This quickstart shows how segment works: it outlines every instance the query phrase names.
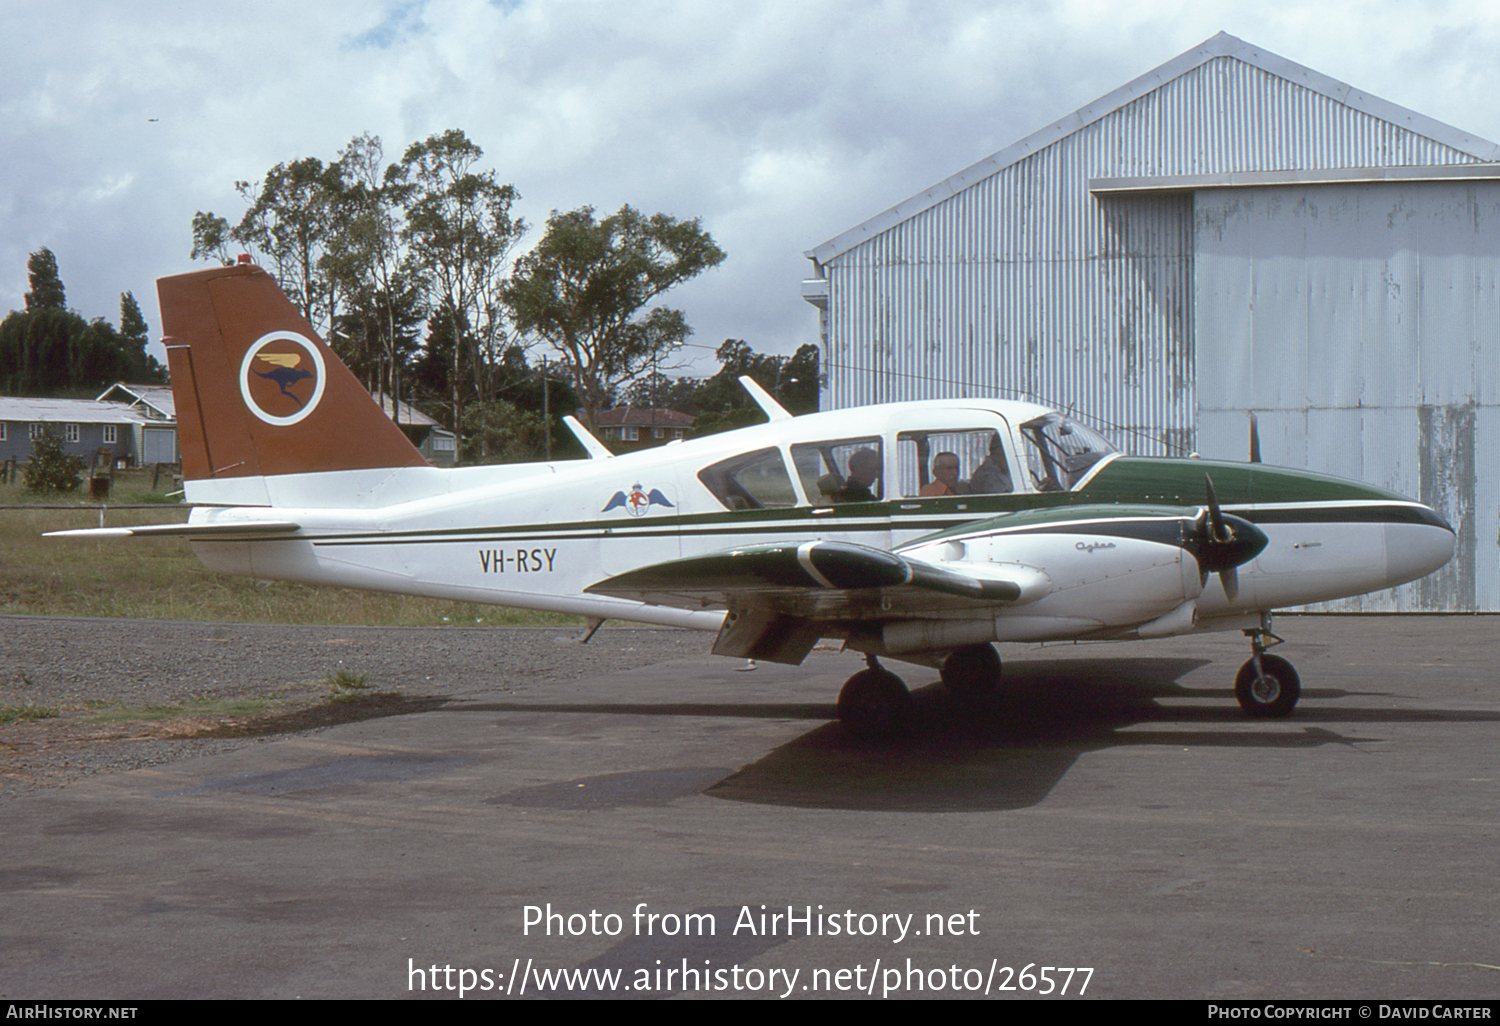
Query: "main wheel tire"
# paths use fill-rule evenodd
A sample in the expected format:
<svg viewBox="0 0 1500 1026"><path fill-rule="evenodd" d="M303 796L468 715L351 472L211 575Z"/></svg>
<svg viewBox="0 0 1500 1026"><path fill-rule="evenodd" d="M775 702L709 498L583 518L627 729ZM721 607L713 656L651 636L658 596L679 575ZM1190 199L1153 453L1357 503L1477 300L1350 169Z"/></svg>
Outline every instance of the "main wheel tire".
<svg viewBox="0 0 1500 1026"><path fill-rule="evenodd" d="M1259 671L1253 658L1245 663L1238 672L1235 684L1236 697L1242 709L1250 716L1260 718L1282 718L1290 714L1300 698L1300 679L1291 664L1284 659L1273 655L1261 655Z"/></svg>
<svg viewBox="0 0 1500 1026"><path fill-rule="evenodd" d="M888 738L904 732L909 728L912 708L912 697L902 679L890 671L879 668L869 668L850 677L841 690L837 703L839 719L845 730L857 739L876 740Z"/></svg>
<svg viewBox="0 0 1500 1026"><path fill-rule="evenodd" d="M955 650L944 661L940 671L943 684L957 695L966 698L978 697L991 693L998 687L1002 674L1001 658L991 644L968 646Z"/></svg>

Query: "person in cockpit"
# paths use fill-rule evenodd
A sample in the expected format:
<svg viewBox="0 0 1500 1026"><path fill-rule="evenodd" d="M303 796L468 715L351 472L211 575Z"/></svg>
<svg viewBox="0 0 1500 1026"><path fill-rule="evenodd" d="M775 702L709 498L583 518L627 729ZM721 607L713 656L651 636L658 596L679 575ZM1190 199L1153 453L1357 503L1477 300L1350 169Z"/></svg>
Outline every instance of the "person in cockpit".
<svg viewBox="0 0 1500 1026"><path fill-rule="evenodd" d="M969 482L969 488L974 493L1008 493L1014 490L1000 435L996 434L992 439L988 456L976 470Z"/></svg>
<svg viewBox="0 0 1500 1026"><path fill-rule="evenodd" d="M880 455L874 449L862 448L853 453L848 459L848 475L844 487L835 492L832 497L833 503L873 502L878 500L873 488L875 481L881 476L882 470Z"/></svg>
<svg viewBox="0 0 1500 1026"><path fill-rule="evenodd" d="M968 485L959 480L961 465L957 454L950 452L941 452L935 457L932 468L934 480L920 488L919 495L925 497L967 494L969 489Z"/></svg>

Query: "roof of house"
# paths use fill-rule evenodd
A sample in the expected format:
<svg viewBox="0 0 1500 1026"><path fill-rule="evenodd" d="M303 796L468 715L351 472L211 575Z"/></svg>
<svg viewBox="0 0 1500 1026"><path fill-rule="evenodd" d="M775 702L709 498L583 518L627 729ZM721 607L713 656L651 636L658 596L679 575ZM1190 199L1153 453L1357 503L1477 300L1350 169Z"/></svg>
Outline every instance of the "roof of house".
<svg viewBox="0 0 1500 1026"><path fill-rule="evenodd" d="M695 421L694 417L674 410L663 408L657 409L628 406L600 411L597 417L598 428L629 426L640 427L673 427L690 428Z"/></svg>
<svg viewBox="0 0 1500 1026"><path fill-rule="evenodd" d="M95 401L123 401L130 405L145 408L149 414L153 414L163 419L175 421L175 405L171 386L150 384L142 385L117 382L98 396ZM117 392L123 394L123 399L117 395L114 400L109 398Z"/></svg>
<svg viewBox="0 0 1500 1026"><path fill-rule="evenodd" d="M428 415L405 402L395 399L396 415L392 414L392 399L381 391L372 395L380 405L385 414L400 424L434 427L438 426L438 422Z"/></svg>
<svg viewBox="0 0 1500 1026"><path fill-rule="evenodd" d="M156 420L124 403L84 399L0 397L0 421L43 423L98 423L103 424L148 423Z"/></svg>

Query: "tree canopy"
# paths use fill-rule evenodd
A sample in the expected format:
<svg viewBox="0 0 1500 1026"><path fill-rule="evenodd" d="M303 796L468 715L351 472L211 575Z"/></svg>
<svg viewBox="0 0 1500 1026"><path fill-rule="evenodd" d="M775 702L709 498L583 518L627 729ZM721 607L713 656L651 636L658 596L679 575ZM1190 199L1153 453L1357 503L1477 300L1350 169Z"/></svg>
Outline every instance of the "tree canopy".
<svg viewBox="0 0 1500 1026"><path fill-rule="evenodd" d="M519 195L513 186L499 183L493 171L477 171L474 166L484 152L457 129L408 146L400 162L386 170L385 183L390 196L405 206L405 225L400 234L429 310L441 313L452 341L450 387L454 421L462 425L460 389L467 384L474 399L488 399L493 391L492 369L512 344L500 295L512 251L528 227L511 209Z"/></svg>
<svg viewBox="0 0 1500 1026"><path fill-rule="evenodd" d="M601 219L590 206L552 214L533 250L515 258L528 225L513 211L520 194L482 164L483 150L457 128L409 145L398 160L386 166L381 140L368 134L355 137L330 164L313 157L275 165L260 181L235 183L248 208L237 223L202 211L192 219L193 257L231 262L233 247L254 252L369 388L415 402L457 434L465 460L533 458L572 447L555 429L558 416L580 408L588 424L635 383L650 382L661 392L663 356L692 334L683 312L660 304L665 293L726 259L699 220L644 214L628 205ZM714 378L666 386L689 399L687 408L722 428L753 420L758 414L735 379L749 373L794 410L817 407L817 353L813 346L791 358L761 356L740 340L719 351L724 367ZM539 344L558 354L550 369L527 356Z"/></svg>
<svg viewBox="0 0 1500 1026"><path fill-rule="evenodd" d="M462 402L492 397L491 368L513 340L497 292L509 269L509 255L526 226L511 210L517 191L477 165L484 152L456 128L410 145L399 161L386 167L380 138L367 134L355 137L330 164L314 156L276 165L257 183L238 182L235 187L249 207L236 225L214 213L198 212L192 220L193 257L230 263L232 247L253 252L350 367L362 376L370 389L412 400L416 366L421 323L432 333L442 318L448 366L442 374L423 373L421 383L441 382L447 404L443 419L456 433L463 430Z"/></svg>
<svg viewBox="0 0 1500 1026"><path fill-rule="evenodd" d="M32 254L28 262L31 290L26 296L27 310L10 312L0 323L0 391L16 395L49 395L62 392L99 390L114 382L156 383L166 381L164 368L145 351L149 331L131 292L121 296L121 328L119 332L104 318L87 319L65 306L65 292L54 253L44 248Z"/></svg>
<svg viewBox="0 0 1500 1026"><path fill-rule="evenodd" d="M725 255L697 220L682 221L660 213L647 217L627 205L614 214L597 221L592 206L550 215L545 235L535 248L517 261L516 272L502 294L513 309L517 328L546 340L558 351L582 403L587 422L594 427L613 390L647 373L661 353L682 342L692 332L680 310L647 306L671 288L724 261Z"/></svg>
<svg viewBox="0 0 1500 1026"><path fill-rule="evenodd" d="M819 349L813 344L804 344L790 357L757 353L744 339L726 339L715 352L721 366L718 372L705 379L652 375L638 381L625 393L625 400L636 406L667 408L696 417L692 435L700 437L764 421L764 414L738 379L748 375L795 415L818 411L821 382Z"/></svg>
<svg viewBox="0 0 1500 1026"><path fill-rule="evenodd" d="M65 290L61 280L55 255L50 249L44 247L29 256L28 267L30 290L25 296L26 311L30 313L46 310L66 310Z"/></svg>

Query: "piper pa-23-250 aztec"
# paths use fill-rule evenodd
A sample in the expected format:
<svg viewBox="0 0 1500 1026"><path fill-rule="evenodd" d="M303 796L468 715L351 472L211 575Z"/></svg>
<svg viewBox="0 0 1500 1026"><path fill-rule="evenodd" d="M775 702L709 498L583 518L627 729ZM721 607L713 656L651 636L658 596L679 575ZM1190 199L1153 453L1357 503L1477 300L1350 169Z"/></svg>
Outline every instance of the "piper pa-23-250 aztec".
<svg viewBox="0 0 1500 1026"><path fill-rule="evenodd" d="M868 660L839 693L839 718L856 736L877 737L904 729L912 700L903 681L876 661L880 657L931 667L959 694L992 689L1002 670L993 642L1167 637L1195 631L1240 629L1253 651L1236 678L1237 701L1252 716L1285 716L1300 697L1299 679L1288 662L1268 653L1272 609L1351 596L1412 581L1446 564L1455 532L1435 511L1395 493L1332 477L1263 465L1122 455L1096 433L1047 408L1024 402L974 399L908 402L794 417L747 380L769 423L616 457L573 421L590 460L446 469L431 467L260 268L245 264L164 278L158 282L191 519L185 524L59 532L67 535L185 535L204 564L223 573L386 591L716 631L716 654L798 665L821 638L838 639Z"/></svg>

